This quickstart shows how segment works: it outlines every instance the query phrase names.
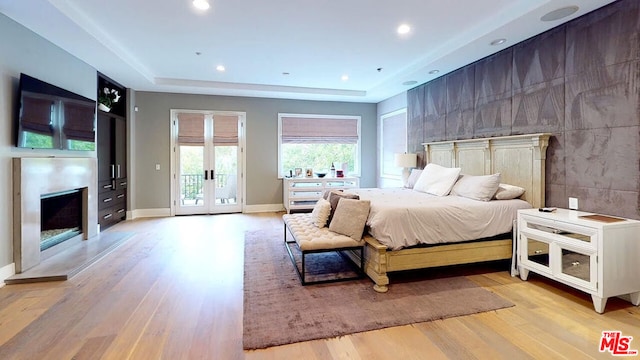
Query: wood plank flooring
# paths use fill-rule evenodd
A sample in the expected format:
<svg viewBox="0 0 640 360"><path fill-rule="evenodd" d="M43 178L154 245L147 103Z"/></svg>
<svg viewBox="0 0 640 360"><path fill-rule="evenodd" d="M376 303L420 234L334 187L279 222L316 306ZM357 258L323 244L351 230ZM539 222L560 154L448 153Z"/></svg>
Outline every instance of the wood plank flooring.
<svg viewBox="0 0 640 360"><path fill-rule="evenodd" d="M0 359L428 359L611 359L611 354L598 352L601 331L618 330L627 336L633 336L630 349L640 349L640 309L620 299L610 299L603 315L595 313L588 295L532 274L527 282L511 277L504 264L477 265L452 268L484 287L515 303L515 307L479 314L360 333L338 338L312 341L253 351L242 351L243 284L243 243L245 231L282 232L281 213L264 213L143 219L121 223L106 231L134 232L130 239L99 261L67 281L43 283L8 285L0 289Z"/></svg>

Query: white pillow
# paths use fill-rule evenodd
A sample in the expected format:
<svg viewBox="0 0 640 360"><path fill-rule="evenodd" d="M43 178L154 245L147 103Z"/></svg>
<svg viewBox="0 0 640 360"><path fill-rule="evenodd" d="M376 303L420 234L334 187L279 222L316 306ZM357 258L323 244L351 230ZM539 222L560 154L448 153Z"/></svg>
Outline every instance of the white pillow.
<svg viewBox="0 0 640 360"><path fill-rule="evenodd" d="M472 175L462 175L456 182L451 191L451 195L455 195L482 201L488 201L492 199L498 189L500 183L501 177L500 173L495 173L497 174L476 176Z"/></svg>
<svg viewBox="0 0 640 360"><path fill-rule="evenodd" d="M341 198L338 203L333 217L329 225L329 230L341 234L348 236L357 241L361 241L364 230L370 209L370 200L360 200L344 198Z"/></svg>
<svg viewBox="0 0 640 360"><path fill-rule="evenodd" d="M460 168L447 168L430 162L425 168L414 186L414 190L427 193L438 196L444 196L448 195L451 189L458 178L461 170Z"/></svg>
<svg viewBox="0 0 640 360"><path fill-rule="evenodd" d="M502 184L502 182L499 186L494 198L500 200L507 200L519 198L525 191L525 189L521 187L516 186L507 184Z"/></svg>
<svg viewBox="0 0 640 360"><path fill-rule="evenodd" d="M407 180L407 182L404 187L406 188L413 189L416 183L423 171L424 170L418 169L412 169L410 175Z"/></svg>
<svg viewBox="0 0 640 360"><path fill-rule="evenodd" d="M327 224L327 223L331 209L330 201L320 198L315 205L312 211L311 215L312 223L319 228L324 228Z"/></svg>

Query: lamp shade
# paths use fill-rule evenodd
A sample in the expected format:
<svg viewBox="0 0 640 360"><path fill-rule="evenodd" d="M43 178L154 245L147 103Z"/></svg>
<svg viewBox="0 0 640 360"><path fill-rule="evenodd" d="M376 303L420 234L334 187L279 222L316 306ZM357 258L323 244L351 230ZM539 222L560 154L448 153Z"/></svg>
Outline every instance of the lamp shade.
<svg viewBox="0 0 640 360"><path fill-rule="evenodd" d="M396 153L395 156L394 161L395 159L395 165L399 167L408 168L416 167L417 163L417 154L405 153Z"/></svg>

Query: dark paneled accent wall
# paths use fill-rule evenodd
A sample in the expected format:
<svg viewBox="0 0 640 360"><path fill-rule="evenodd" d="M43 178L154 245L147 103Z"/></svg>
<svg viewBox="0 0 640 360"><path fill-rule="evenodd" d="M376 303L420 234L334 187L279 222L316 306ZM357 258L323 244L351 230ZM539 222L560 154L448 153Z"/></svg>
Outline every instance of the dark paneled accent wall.
<svg viewBox="0 0 640 360"><path fill-rule="evenodd" d="M568 197L578 197L580 210L640 219L640 0L621 0L408 91L409 149L419 154L419 160L424 166L423 142L548 132L553 134L547 154L546 170L546 202L548 206L568 207Z"/></svg>

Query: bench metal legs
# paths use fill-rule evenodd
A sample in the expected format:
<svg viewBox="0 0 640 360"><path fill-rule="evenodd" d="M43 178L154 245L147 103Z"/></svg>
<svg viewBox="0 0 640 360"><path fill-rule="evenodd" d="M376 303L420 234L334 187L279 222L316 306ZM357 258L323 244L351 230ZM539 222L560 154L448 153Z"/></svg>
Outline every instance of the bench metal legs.
<svg viewBox="0 0 640 360"><path fill-rule="evenodd" d="M303 286L314 284L336 282L358 279L364 278L364 245L360 246L340 248L324 249L310 250L302 251L294 240L287 241L287 226L285 223L284 228L284 242L290 258ZM328 252L336 252L356 270L357 276L345 278L337 278L314 281L306 281L306 255L314 253L325 253ZM350 258L341 252L347 250L360 250L360 266L355 265ZM296 243L296 248L301 251L302 258L301 259L301 271L297 266L295 258L291 249L290 243Z"/></svg>

